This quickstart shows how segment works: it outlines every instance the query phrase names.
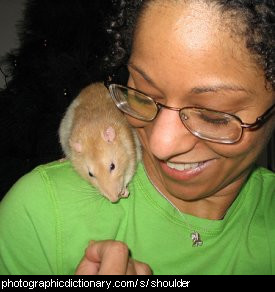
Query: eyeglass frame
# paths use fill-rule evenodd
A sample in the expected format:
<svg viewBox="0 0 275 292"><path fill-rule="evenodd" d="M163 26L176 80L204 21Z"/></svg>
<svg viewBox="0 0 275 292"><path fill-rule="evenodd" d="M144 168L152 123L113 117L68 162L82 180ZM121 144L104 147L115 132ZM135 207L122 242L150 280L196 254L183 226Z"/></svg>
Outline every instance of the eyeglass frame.
<svg viewBox="0 0 275 292"><path fill-rule="evenodd" d="M134 117L139 120L147 122L151 122L156 119L161 109L164 108L175 111L179 111L179 117L182 123L189 131L193 135L201 139L217 143L226 144L233 144L239 142L242 137L243 133L243 129L257 129L261 127L275 112L271 112L275 107L275 103L270 107L261 115L257 117L254 123L244 123L241 118L233 114L221 111L214 110L209 108L193 107L189 106L181 108L173 107L165 105L154 100L150 95L146 94L141 91L131 87L109 82L106 82L105 85L109 91L112 98L114 101L111 91L111 86L118 86L128 90L129 89L135 92L139 93L143 95L152 101L157 106L157 111L154 117L151 120ZM227 115L239 121L241 129L241 133L239 139L233 142L214 141L210 138L200 137L199 135L195 135L192 131L187 128L181 117L180 112L185 109L192 109L205 110L221 114ZM120 109L116 103L114 104ZM127 114L131 115L132 114L126 113Z"/></svg>

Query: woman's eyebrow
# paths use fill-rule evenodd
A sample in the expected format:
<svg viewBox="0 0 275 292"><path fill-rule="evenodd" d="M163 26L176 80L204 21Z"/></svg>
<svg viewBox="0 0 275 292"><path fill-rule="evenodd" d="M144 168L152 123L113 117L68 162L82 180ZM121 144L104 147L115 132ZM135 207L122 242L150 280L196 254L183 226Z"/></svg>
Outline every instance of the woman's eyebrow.
<svg viewBox="0 0 275 292"><path fill-rule="evenodd" d="M192 88L189 92L191 94L199 94L211 92L229 91L238 92L244 92L248 94L253 94L254 92L255 91L245 89L245 88L239 85L227 83L218 83L213 85L205 86L197 86ZM128 66L137 72L150 84L154 87L158 89L158 87L154 81L141 69L129 61Z"/></svg>
<svg viewBox="0 0 275 292"><path fill-rule="evenodd" d="M233 91L235 92L240 91L248 93L251 93L251 91L249 91L243 87L239 86L240 85L222 83L220 84L218 84L209 86L205 86L195 87L190 90L191 93L198 94L210 92L229 91Z"/></svg>
<svg viewBox="0 0 275 292"><path fill-rule="evenodd" d="M126 65L129 67L138 72L149 84L158 89L158 87L154 81L141 69L137 67L137 66L130 62Z"/></svg>

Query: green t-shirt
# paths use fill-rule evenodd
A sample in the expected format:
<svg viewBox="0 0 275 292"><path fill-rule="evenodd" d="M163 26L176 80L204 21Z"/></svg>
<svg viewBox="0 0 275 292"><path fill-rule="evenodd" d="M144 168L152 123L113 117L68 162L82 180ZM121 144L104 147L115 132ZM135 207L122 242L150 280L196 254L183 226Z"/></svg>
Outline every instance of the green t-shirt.
<svg viewBox="0 0 275 292"><path fill-rule="evenodd" d="M263 168L256 168L242 189L240 194L231 206L223 220L208 220L180 213L154 188L147 177L142 164L138 166L137 172L129 186L130 196L114 204L105 199L90 185L78 176L68 161L62 162L57 161L37 168L19 180L2 201L0 205L0 274L73 274L90 240L116 239L125 242L129 247L133 258L149 264L155 274L271 274L275 274L275 174ZM203 244L196 247L192 246L190 235L193 230L200 233Z"/></svg>

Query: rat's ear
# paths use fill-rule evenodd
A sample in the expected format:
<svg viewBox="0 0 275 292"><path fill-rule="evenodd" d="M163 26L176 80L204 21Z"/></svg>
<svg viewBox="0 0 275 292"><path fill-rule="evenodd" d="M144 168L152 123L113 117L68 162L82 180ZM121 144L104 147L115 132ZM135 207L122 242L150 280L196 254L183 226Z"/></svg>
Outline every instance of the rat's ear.
<svg viewBox="0 0 275 292"><path fill-rule="evenodd" d="M77 153L81 153L83 149L82 145L79 141L77 142L73 141L70 139L69 141L70 145L74 151L79 152Z"/></svg>
<svg viewBox="0 0 275 292"><path fill-rule="evenodd" d="M113 142L116 136L115 129L113 127L109 126L107 129L106 128L102 134L103 140L110 143Z"/></svg>

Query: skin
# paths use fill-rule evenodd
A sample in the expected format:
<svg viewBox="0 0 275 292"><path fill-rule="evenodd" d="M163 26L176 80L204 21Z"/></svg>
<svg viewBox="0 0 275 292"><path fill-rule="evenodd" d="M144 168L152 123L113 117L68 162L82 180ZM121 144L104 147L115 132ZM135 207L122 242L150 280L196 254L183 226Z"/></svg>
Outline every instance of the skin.
<svg viewBox="0 0 275 292"><path fill-rule="evenodd" d="M269 107L274 103L273 91L267 90L263 72L256 64L253 58L245 47L244 40L232 35L231 31L222 25L219 12L201 2L187 5L180 2L165 5L159 4L151 5L140 22L136 35L129 68L130 74L128 85L138 89L154 97L156 101L174 107L194 106L205 107L236 114L245 122L251 123ZM256 131L245 130L241 141L233 145L227 145L209 142L193 136L183 125L178 116L177 112L163 109L153 122L145 124L130 118L132 125L139 126L139 134L144 150L144 163L149 176L157 188L178 208L182 211L199 217L211 219L221 219L238 194L249 173L254 162L264 147L270 135L273 126L271 120L260 129ZM161 161L168 161L176 163L186 163L208 161L206 167L196 176L184 180L173 177L165 172L161 166Z"/></svg>
<svg viewBox="0 0 275 292"><path fill-rule="evenodd" d="M206 5L201 1L186 4L180 1L152 1L140 20L135 36L132 53L129 62L130 75L128 85L154 97L160 103L179 108L187 106L205 107L238 115L246 123L252 123L274 103L274 94L266 84L263 71L247 49L242 38L233 34L230 28L231 21L220 15L217 9ZM157 188L181 211L199 217L217 220L223 218L226 212L239 193L251 170L255 161L265 146L274 128L274 117L256 131L244 130L242 138L238 143L228 145L209 142L195 137L185 128L180 120L177 112L163 109L153 122L147 123L128 117L129 122L137 128L143 149L143 160L148 176ZM98 256L93 263L98 263L100 273L110 272L115 258L119 259L115 241L108 241L108 246L114 251L107 254L106 249L107 242L102 241L95 245L91 244L86 252L86 264L90 253L97 251ZM189 172L171 172L163 167L163 162L183 163L206 162L202 168L196 171L196 175ZM127 248L122 252L123 258L117 265L120 273L150 273L147 265L135 269L135 262L129 258ZM242 23L237 24L242 29Z"/></svg>
<svg viewBox="0 0 275 292"><path fill-rule="evenodd" d="M129 257L129 253L128 248L123 242L110 240L103 241L91 241L89 246L87 248L85 254L76 271L75 275L150 275L151 271L148 265L134 260Z"/></svg>

